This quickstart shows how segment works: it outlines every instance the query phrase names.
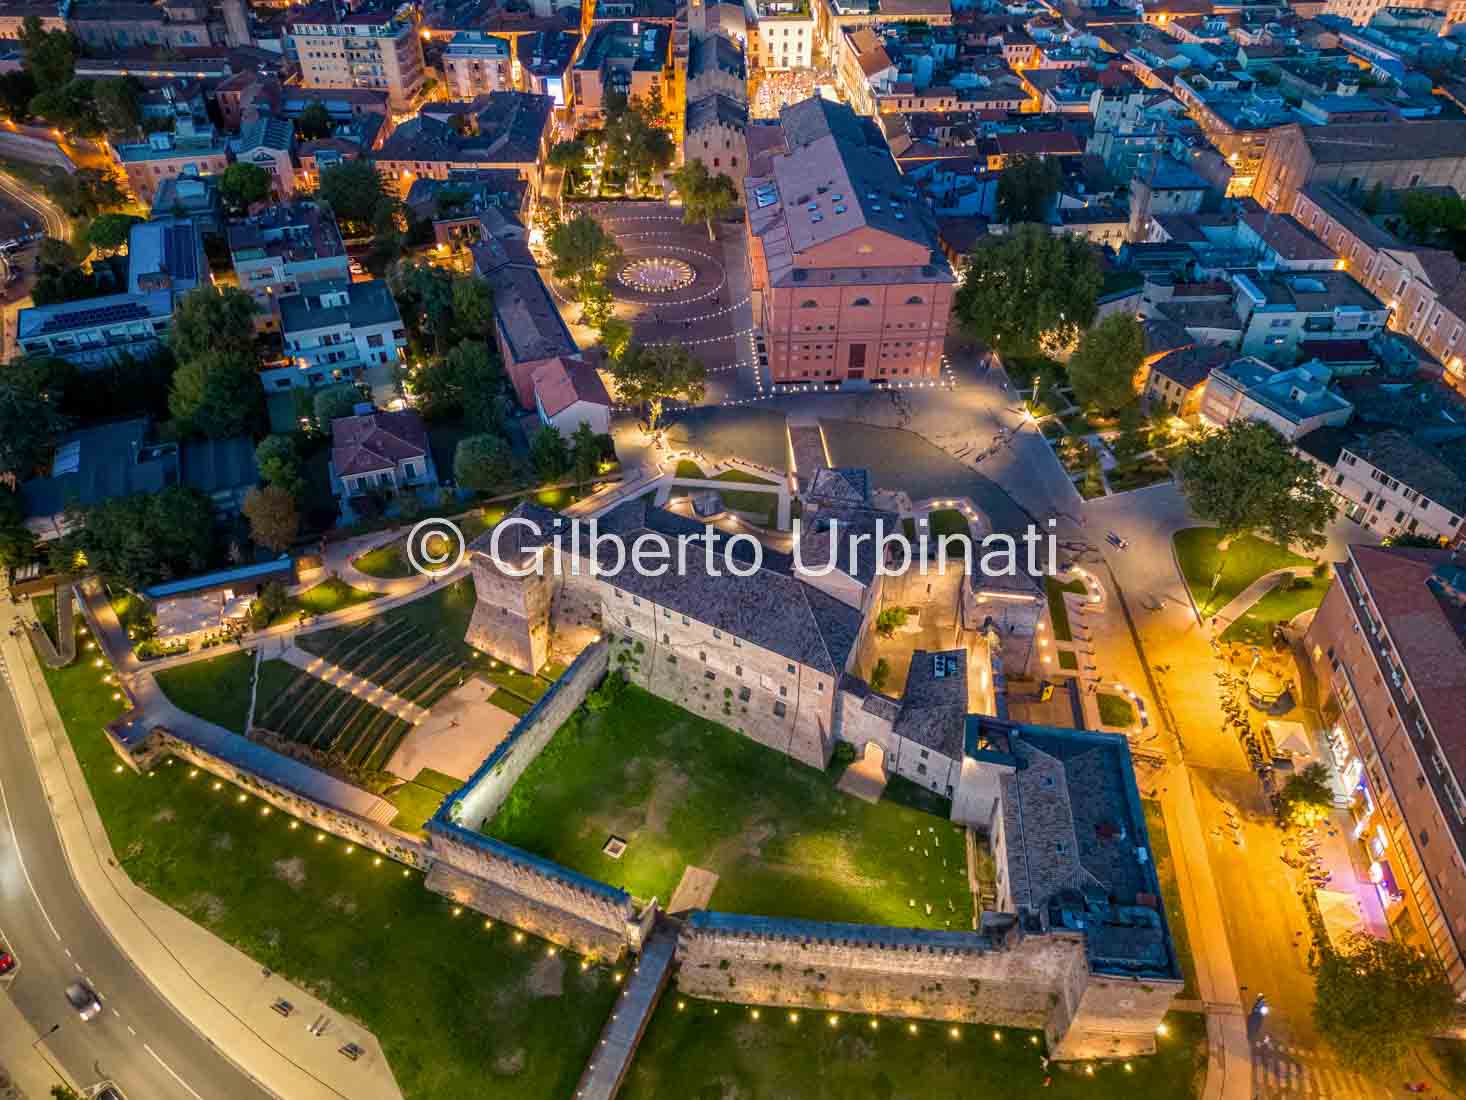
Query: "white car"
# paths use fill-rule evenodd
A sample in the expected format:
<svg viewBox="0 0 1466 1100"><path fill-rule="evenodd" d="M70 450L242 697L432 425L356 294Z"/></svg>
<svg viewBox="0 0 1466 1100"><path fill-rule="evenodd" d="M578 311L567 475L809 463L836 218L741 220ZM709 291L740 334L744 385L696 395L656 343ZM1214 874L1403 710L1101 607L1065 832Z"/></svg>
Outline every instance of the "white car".
<svg viewBox="0 0 1466 1100"><path fill-rule="evenodd" d="M101 1013L102 1009L101 1001L95 992L83 982L78 981L67 985L65 992L67 1000L77 1012L83 1022L91 1021Z"/></svg>

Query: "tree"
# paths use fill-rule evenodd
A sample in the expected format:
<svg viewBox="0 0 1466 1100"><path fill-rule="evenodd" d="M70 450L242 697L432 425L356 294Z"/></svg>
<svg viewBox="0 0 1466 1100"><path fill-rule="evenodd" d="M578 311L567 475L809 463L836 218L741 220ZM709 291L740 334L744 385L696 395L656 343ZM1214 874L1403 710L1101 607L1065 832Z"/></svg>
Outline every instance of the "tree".
<svg viewBox="0 0 1466 1100"><path fill-rule="evenodd" d="M30 117L29 104L38 91L35 81L30 72L23 69L0 74L0 110L10 119L17 122L26 122Z"/></svg>
<svg viewBox="0 0 1466 1100"><path fill-rule="evenodd" d="M172 485L162 490L111 499L84 511L73 541L97 572L135 590L158 581L199 572L208 565L213 547L214 509L209 497L194 489Z"/></svg>
<svg viewBox="0 0 1466 1100"><path fill-rule="evenodd" d="M1316 549L1326 542L1324 529L1336 514L1331 494L1319 478L1311 462L1298 456L1288 442L1272 427L1262 422L1243 419L1186 443L1177 467L1182 492L1194 513L1220 528L1223 540L1219 549L1242 533L1255 532L1285 547L1296 543L1307 549Z"/></svg>
<svg viewBox="0 0 1466 1100"><path fill-rule="evenodd" d="M37 16L27 16L22 23L21 40L24 66L39 88L56 88L69 83L73 77L78 52L75 39L68 30L45 30Z"/></svg>
<svg viewBox="0 0 1466 1100"><path fill-rule="evenodd" d="M1134 315L1127 312L1112 314L1084 333L1075 353L1066 367L1076 402L1084 406L1094 406L1104 413L1110 413L1132 402L1137 395L1137 378L1144 356L1144 331Z"/></svg>
<svg viewBox="0 0 1466 1100"><path fill-rule="evenodd" d="M415 343L422 344L428 336L432 338L436 354L442 355L445 342L452 337L454 330L454 279L448 271L428 263L400 262L390 271L388 282L410 337Z"/></svg>
<svg viewBox="0 0 1466 1100"><path fill-rule="evenodd" d="M219 192L224 201L233 211L242 213L253 204L265 201L270 195L271 177L268 171L260 166L243 162L236 162L225 169L219 183Z"/></svg>
<svg viewBox="0 0 1466 1100"><path fill-rule="evenodd" d="M610 316L598 327L602 347L609 363L614 364L623 357L630 345L632 336L632 329L630 323L622 319Z"/></svg>
<svg viewBox="0 0 1466 1100"><path fill-rule="evenodd" d="M79 168L73 173L55 167L45 173L45 188L57 204L71 217L91 217L103 211L121 206L128 201L128 195L122 184L120 174L110 168Z"/></svg>
<svg viewBox="0 0 1466 1100"><path fill-rule="evenodd" d="M578 170L584 165L588 152L585 142L577 140L560 141L552 146L547 156L547 163L551 166L570 171Z"/></svg>
<svg viewBox="0 0 1466 1100"><path fill-rule="evenodd" d="M317 140L331 137L334 132L335 124L328 110L320 100L312 100L296 119L294 125L296 136L303 141Z"/></svg>
<svg viewBox="0 0 1466 1100"><path fill-rule="evenodd" d="M11 376L11 368L7 368L0 376L0 473L23 480L42 465L56 437L68 427L68 421L57 408L58 395L24 375Z"/></svg>
<svg viewBox="0 0 1466 1100"><path fill-rule="evenodd" d="M623 253L613 236L590 214L581 211L572 219L554 226L547 235L546 244L552 259L552 272L556 278L575 289L577 300L581 300L585 291L594 285L603 285L605 278L622 261Z"/></svg>
<svg viewBox="0 0 1466 1100"><path fill-rule="evenodd" d="M530 448L530 459L536 473L542 480L553 481L563 476L569 467L570 459L567 444L558 428L553 425L548 425L540 428L531 441Z"/></svg>
<svg viewBox="0 0 1466 1100"><path fill-rule="evenodd" d="M140 129L142 121L140 94L140 84L132 77L118 77L95 81L93 87L93 98L99 123L109 132L131 136Z"/></svg>
<svg viewBox="0 0 1466 1100"><path fill-rule="evenodd" d="M465 437L457 443L454 458L454 477L460 486L477 491L486 491L501 487L510 477L512 470L511 453L505 440L498 435L484 433Z"/></svg>
<svg viewBox="0 0 1466 1100"><path fill-rule="evenodd" d="M620 360L609 367L620 400L631 404L647 404L649 427L653 432L657 429L664 401L676 399L696 404L705 392L706 372L704 365L680 345L648 347L632 345Z"/></svg>
<svg viewBox="0 0 1466 1100"><path fill-rule="evenodd" d="M452 307L455 318L455 329L462 338L472 340L483 340L492 329L494 320L494 306L492 290L487 282L480 278L471 276L455 280L452 285Z"/></svg>
<svg viewBox="0 0 1466 1100"><path fill-rule="evenodd" d="M142 222L142 218L135 215L120 213L99 214L88 226L86 240L94 249L105 254L115 253L127 245L131 227Z"/></svg>
<svg viewBox="0 0 1466 1100"><path fill-rule="evenodd" d="M85 78L76 78L64 84L55 86L41 84L41 89L30 103L30 112L45 119L57 128L85 136L90 136L98 133L103 129L95 96L96 81Z"/></svg>
<svg viewBox="0 0 1466 1100"><path fill-rule="evenodd" d="M243 502L242 510L249 522L251 535L255 543L277 552L284 552L290 547L299 531L299 517L294 496L287 488L272 484L264 487L251 489Z"/></svg>
<svg viewBox="0 0 1466 1100"><path fill-rule="evenodd" d="M1431 955L1394 939L1382 940L1353 932L1344 951L1325 950L1315 978L1316 992L1313 1014L1317 1028L1347 1066L1381 1073L1400 1061L1409 1049L1440 1029L1453 1017L1456 1005L1453 990L1439 962Z"/></svg>
<svg viewBox="0 0 1466 1100"><path fill-rule="evenodd" d="M431 420L447 420L461 415L474 431L491 431L500 428L504 375L497 355L482 341L464 341L455 346L444 359L431 360L413 372L410 378L411 391L424 418Z"/></svg>
<svg viewBox="0 0 1466 1100"><path fill-rule="evenodd" d="M95 283L80 266L75 252L69 243L49 237L40 242L37 257L37 276L32 288L32 298L35 305L42 306L79 300L97 295Z"/></svg>
<svg viewBox="0 0 1466 1100"><path fill-rule="evenodd" d="M370 397L365 387L352 383L340 383L322 388L316 394L314 400L314 411L315 417L322 430L329 433L331 422L336 419L354 414L357 405L370 402Z"/></svg>
<svg viewBox="0 0 1466 1100"><path fill-rule="evenodd" d="M996 205L999 220L1008 224L1040 222L1045 220L1062 183L1062 172L1057 160L1044 157L1018 157L1005 167L999 176Z"/></svg>
<svg viewBox="0 0 1466 1100"><path fill-rule="evenodd" d="M716 240L712 223L738 204L738 193L733 180L723 172L713 176L700 160L688 160L669 177L682 198L684 223L704 221L708 229L710 240Z"/></svg>
<svg viewBox="0 0 1466 1100"><path fill-rule="evenodd" d="M583 489L586 483L591 480L598 471L601 458L601 445L600 438L587 421L581 421L571 438L570 445L571 468L576 480L577 487Z"/></svg>
<svg viewBox="0 0 1466 1100"><path fill-rule="evenodd" d="M1053 234L1044 226L1021 224L1005 235L988 237L972 252L954 299L954 313L968 334L1008 355L1027 354L1038 350L1041 340L1070 344L1092 321L1102 277L1091 246L1080 238Z"/></svg>
<svg viewBox="0 0 1466 1100"><path fill-rule="evenodd" d="M0 481L0 565L11 568L27 565L37 558L37 539L24 525L25 508L18 490Z"/></svg>
<svg viewBox="0 0 1466 1100"><path fill-rule="evenodd" d="M253 359L255 354L255 337L254 318L258 309L252 297L236 287L217 288L201 286L185 294L176 306L169 344L178 359L183 365L209 352L228 352Z"/></svg>
<svg viewBox="0 0 1466 1100"><path fill-rule="evenodd" d="M304 486L301 471L301 461L294 437L281 434L273 434L265 437L256 447L255 460L261 479L270 485L280 486L298 497Z"/></svg>
<svg viewBox="0 0 1466 1100"><path fill-rule="evenodd" d="M366 160L352 160L326 168L320 173L319 196L330 205L339 220L352 225L358 232L372 226L381 208L392 202L374 165Z"/></svg>
<svg viewBox="0 0 1466 1100"><path fill-rule="evenodd" d="M264 420L263 392L253 357L241 355L236 351L222 349L205 352L182 364L174 374L168 400L169 411L176 419L182 434L201 435L211 439L224 439L252 433Z"/></svg>
<svg viewBox="0 0 1466 1100"><path fill-rule="evenodd" d="M1328 771L1321 763L1312 763L1287 779L1278 795L1278 813L1283 822L1301 828L1312 826L1327 818L1333 807L1333 793L1329 783Z"/></svg>
<svg viewBox="0 0 1466 1100"><path fill-rule="evenodd" d="M264 629L288 609L289 603L288 593L284 585L278 581L270 581L263 586L255 600L251 603L249 612L251 626L257 630Z"/></svg>
<svg viewBox="0 0 1466 1100"><path fill-rule="evenodd" d="M614 296L608 287L602 282L594 282L584 287L580 294L582 309L582 319L585 324L599 331L603 331L614 315Z"/></svg>

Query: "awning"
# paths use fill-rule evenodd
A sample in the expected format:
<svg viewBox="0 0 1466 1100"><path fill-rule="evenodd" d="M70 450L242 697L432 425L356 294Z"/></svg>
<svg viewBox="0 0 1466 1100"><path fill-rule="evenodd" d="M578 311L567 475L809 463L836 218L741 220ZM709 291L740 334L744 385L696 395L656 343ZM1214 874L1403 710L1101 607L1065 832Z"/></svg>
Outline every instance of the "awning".
<svg viewBox="0 0 1466 1100"><path fill-rule="evenodd" d="M1279 754L1302 758L1313 758L1314 751L1305 726L1301 723L1294 721L1273 719L1266 722L1266 727Z"/></svg>

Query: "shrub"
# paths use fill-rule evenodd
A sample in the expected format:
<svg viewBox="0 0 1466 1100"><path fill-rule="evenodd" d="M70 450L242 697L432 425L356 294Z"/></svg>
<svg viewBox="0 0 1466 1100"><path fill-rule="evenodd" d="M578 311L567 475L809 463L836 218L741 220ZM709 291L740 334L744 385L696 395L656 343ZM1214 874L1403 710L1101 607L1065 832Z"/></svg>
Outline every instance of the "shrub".
<svg viewBox="0 0 1466 1100"><path fill-rule="evenodd" d="M888 660L882 656L877 662L873 670L870 681L870 686L873 691L882 692L888 682L890 674L890 666Z"/></svg>
<svg viewBox="0 0 1466 1100"><path fill-rule="evenodd" d="M891 637L896 630L904 626L910 617L907 609L903 607L891 607L879 613L877 620L877 630L883 637Z"/></svg>
<svg viewBox="0 0 1466 1100"><path fill-rule="evenodd" d="M619 668L608 673L600 686L589 694L586 701L587 709L594 713L598 713L607 709L617 700L624 690L627 682L624 674Z"/></svg>
<svg viewBox="0 0 1466 1100"><path fill-rule="evenodd" d="M856 758L855 746L849 742L841 741L835 745L831 758L831 766L846 767L855 762Z"/></svg>

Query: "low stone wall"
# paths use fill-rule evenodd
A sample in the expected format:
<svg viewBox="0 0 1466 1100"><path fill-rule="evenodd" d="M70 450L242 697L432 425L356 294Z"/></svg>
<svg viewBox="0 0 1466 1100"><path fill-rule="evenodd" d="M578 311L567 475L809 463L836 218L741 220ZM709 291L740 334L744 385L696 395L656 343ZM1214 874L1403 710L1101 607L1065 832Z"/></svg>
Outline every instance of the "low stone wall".
<svg viewBox="0 0 1466 1100"><path fill-rule="evenodd" d="M628 948L624 920L620 929L608 928L579 916L559 905L537 899L524 889L465 873L443 862L437 862L424 883L429 889L471 909L591 957L618 958Z"/></svg>

